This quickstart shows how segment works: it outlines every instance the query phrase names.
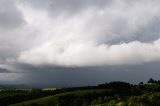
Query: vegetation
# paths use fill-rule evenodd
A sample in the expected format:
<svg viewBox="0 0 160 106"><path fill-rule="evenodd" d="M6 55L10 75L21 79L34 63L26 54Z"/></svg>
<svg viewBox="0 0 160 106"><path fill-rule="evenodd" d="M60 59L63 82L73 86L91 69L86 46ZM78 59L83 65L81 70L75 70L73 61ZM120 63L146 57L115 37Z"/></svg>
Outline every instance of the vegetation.
<svg viewBox="0 0 160 106"><path fill-rule="evenodd" d="M56 91L51 90L35 89L16 89L10 88L12 89L8 89L4 88L6 89L1 88L0 93L0 106L7 106L7 105L16 103L28 100L35 99L48 96L51 95L53 95L59 93L59 90L54 90Z"/></svg>
<svg viewBox="0 0 160 106"><path fill-rule="evenodd" d="M17 89L7 89L1 90L0 97L0 106L8 106L6 105L13 106L160 106L160 81L155 81L157 80L150 79L145 85L142 81L137 85L130 84L125 82L113 82L102 84L96 86L80 87L67 88L57 89L53 88L37 89L21 89L23 90Z"/></svg>

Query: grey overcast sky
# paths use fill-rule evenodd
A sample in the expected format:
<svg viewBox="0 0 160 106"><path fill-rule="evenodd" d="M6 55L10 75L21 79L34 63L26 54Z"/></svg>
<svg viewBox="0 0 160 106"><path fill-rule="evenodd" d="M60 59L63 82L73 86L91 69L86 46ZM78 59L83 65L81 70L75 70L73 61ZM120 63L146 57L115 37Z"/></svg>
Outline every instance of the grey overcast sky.
<svg viewBox="0 0 160 106"><path fill-rule="evenodd" d="M0 83L10 83L14 84L19 83L52 86L71 86L92 85L105 82L118 80L123 81L127 81L132 83L136 83L142 81L146 81L151 77L156 79L160 79L160 4L160 0L0 0Z"/></svg>

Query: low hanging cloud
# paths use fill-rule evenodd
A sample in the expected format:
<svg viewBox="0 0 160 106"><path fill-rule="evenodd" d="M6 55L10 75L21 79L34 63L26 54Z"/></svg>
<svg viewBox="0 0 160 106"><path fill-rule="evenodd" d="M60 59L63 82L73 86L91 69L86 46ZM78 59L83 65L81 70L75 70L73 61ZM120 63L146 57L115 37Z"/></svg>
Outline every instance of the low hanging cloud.
<svg viewBox="0 0 160 106"><path fill-rule="evenodd" d="M36 33L40 42L29 49L21 52L16 61L23 63L37 65L51 65L55 66L76 67L95 66L116 65L137 64L149 62L160 61L160 39L160 31L156 29L159 28L160 19L159 11L160 13L159 1L155 0L155 1L148 0L148 1L141 0L143 1L134 0L136 1L120 0L118 1L114 0L111 2L106 1L96 3L89 0L87 2L81 1L83 0L67 2L64 0L60 2L47 0L48 1L40 1L36 0L35 2L25 1L26 5L20 2L19 7L24 16L28 26L30 26L39 33ZM75 7L71 5L72 3L76 5Z"/></svg>
<svg viewBox="0 0 160 106"><path fill-rule="evenodd" d="M117 45L112 45L110 46L105 44L101 45L98 45L81 43L75 44L77 43L72 43L68 45L67 44L61 45L57 45L53 43L48 43L41 46L35 48L29 51L23 52L18 59L21 62L38 65L48 64L52 65L65 66L73 67L71 66L94 66L113 65L120 65L133 64L137 64L145 62L159 61L160 59L160 40L158 40L151 43L143 43L136 41L128 43L124 43Z"/></svg>
<svg viewBox="0 0 160 106"><path fill-rule="evenodd" d="M5 0L7 1L2 0L0 3L2 10L0 13L1 28L2 35L0 37L0 49L1 53L0 60L0 64L12 63L13 62L21 64L42 65L64 66L67 67L77 67L96 66L115 65L138 64L149 62L159 61L159 45L160 33L159 29L160 25L160 14L159 16L160 9L158 0L153 1L149 0L146 1L142 0L141 1L135 0L131 1L127 0L110 0L112 1L106 0L99 1L93 0L73 0L69 1L63 0L58 1L54 0L45 0L47 1L39 0L32 1L30 0L19 0L15 1Z"/></svg>
<svg viewBox="0 0 160 106"><path fill-rule="evenodd" d="M62 86L70 84L73 85L83 85L94 84L112 80L125 80L133 82L140 80L147 81L150 77L159 78L160 60L160 9L160 0L0 0L0 83L8 81L28 83L61 84Z"/></svg>

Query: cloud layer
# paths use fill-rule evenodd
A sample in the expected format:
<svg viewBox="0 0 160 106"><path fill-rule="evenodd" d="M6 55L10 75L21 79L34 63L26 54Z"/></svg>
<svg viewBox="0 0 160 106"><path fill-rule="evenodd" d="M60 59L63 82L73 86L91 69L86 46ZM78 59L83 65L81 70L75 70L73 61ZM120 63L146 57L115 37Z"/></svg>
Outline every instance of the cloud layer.
<svg viewBox="0 0 160 106"><path fill-rule="evenodd" d="M109 46L105 44L97 45L81 43L72 43L68 45L67 44L61 45L56 44L52 43L48 43L38 47L26 52L23 52L19 58L20 63L21 62L28 63L37 65L40 64L40 65L47 64L59 66L65 66L69 67L76 66L94 66L113 65L118 65L133 64L137 64L145 62L159 61L160 59L160 40L158 40L152 43L143 43L136 41L128 43L124 43L117 45L113 45Z"/></svg>
<svg viewBox="0 0 160 106"><path fill-rule="evenodd" d="M41 41L39 45L35 45L27 51L22 51L17 59L19 63L24 63L36 65L47 64L57 66L65 66L69 67L80 66L90 66L113 65L138 64L145 62L160 61L159 36L159 30L156 29L159 27L159 16L160 9L158 5L159 1L133 1L123 0L108 2L109 1L96 2L89 0L85 2L81 0L79 1L74 1L66 2L65 0L61 1L36 1L34 3L28 1L24 2L28 5L20 5L19 9L20 8L25 18L25 21L35 30L37 30L38 36L38 40Z"/></svg>
<svg viewBox="0 0 160 106"><path fill-rule="evenodd" d="M28 81L27 79L39 80L45 74L52 80L52 73L56 76L59 72L60 77L66 81L70 81L85 75L86 79L91 74L95 72L92 79L88 79L87 83L91 82L100 70L106 71L98 74L103 76L103 73L108 74L107 72L112 73L118 78L113 70L121 70L119 73L121 78L126 77L120 74L120 72L126 72L125 69L129 70L132 74L123 74L131 76L134 72L134 68L139 67L135 73L143 74L139 72L142 68L142 71L146 70L152 75L154 74L144 67L150 67L158 73L160 58L160 14L159 0L92 0L22 0L0 0L0 76L0 80L14 80L27 78L23 80ZM104 76L102 80L97 76L97 81L104 81L106 77ZM63 82L61 79L55 78L53 80ZM73 72L73 69L80 71L80 72ZM72 74L76 77L69 78ZM24 78L24 74L29 76L25 77ZM81 73L81 76L77 75ZM129 77L125 78L129 80ZM45 82L47 83L47 78Z"/></svg>

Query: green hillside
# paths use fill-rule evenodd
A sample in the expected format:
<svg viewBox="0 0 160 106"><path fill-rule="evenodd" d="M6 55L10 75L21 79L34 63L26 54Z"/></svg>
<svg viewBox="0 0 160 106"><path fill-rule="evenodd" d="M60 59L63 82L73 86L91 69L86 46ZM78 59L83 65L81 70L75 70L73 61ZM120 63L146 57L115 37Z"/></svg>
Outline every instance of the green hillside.
<svg viewBox="0 0 160 106"><path fill-rule="evenodd" d="M100 89L94 89L90 90L81 90L68 92L59 94L52 96L45 97L40 99L32 100L21 103L16 104L12 105L9 106L17 106L28 105L26 106L31 105L42 105L46 106L59 104L57 105L67 105L65 106L73 105L73 103L76 104L81 104L81 102L86 101L88 98L88 102L91 102L91 100L100 96L100 95L104 95L110 93L111 91L112 90Z"/></svg>
<svg viewBox="0 0 160 106"><path fill-rule="evenodd" d="M28 90L25 91L29 96L24 95L24 90L19 98L19 96L12 96L16 94L12 93L7 93L12 95L11 97L5 100L17 100L16 102L11 101L6 104L1 104L6 102L7 101L3 101L4 96L1 96L0 101L4 102L0 102L1 106L52 106L160 106L160 81L156 81L151 79L147 82L149 83L143 84L142 82L137 85L133 85L125 82L113 82L102 84L95 86L79 87L67 88L55 89L50 88L40 89L36 89L28 91ZM46 94L42 96L41 94ZM25 98L26 99L21 99L21 98ZM6 97L8 97L7 94Z"/></svg>

